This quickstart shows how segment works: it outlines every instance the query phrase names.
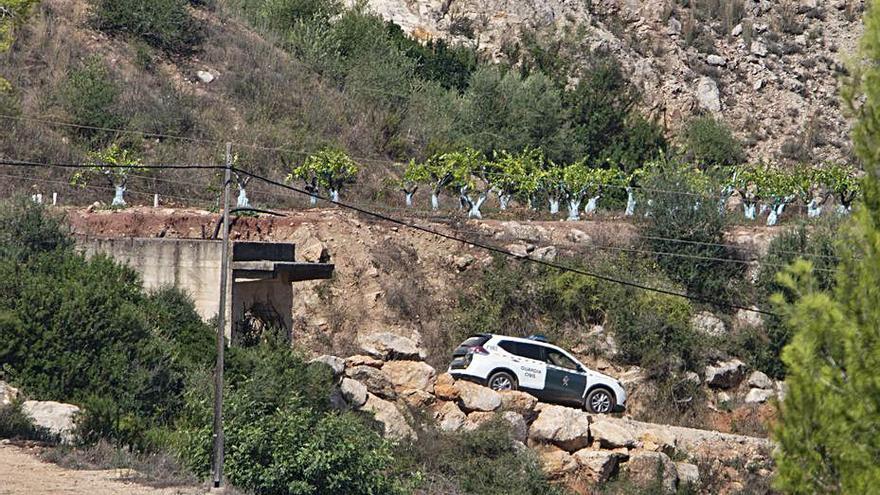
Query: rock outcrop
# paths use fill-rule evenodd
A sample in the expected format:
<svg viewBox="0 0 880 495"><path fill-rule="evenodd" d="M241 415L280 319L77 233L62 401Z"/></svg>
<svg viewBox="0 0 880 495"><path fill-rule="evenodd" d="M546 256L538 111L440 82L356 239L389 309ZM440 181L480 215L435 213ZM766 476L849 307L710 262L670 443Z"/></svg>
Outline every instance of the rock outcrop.
<svg viewBox="0 0 880 495"><path fill-rule="evenodd" d="M79 406L52 401L42 401L28 400L23 403L22 407L22 411L33 420L34 425L40 428L43 428L53 435L57 435L63 442L72 442L75 425L75 419L80 410Z"/></svg>

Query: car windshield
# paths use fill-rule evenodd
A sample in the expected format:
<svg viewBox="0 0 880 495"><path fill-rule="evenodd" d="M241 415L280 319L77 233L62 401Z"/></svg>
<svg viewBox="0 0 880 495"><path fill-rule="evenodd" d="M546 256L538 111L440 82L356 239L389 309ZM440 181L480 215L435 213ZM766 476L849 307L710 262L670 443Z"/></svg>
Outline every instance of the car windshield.
<svg viewBox="0 0 880 495"><path fill-rule="evenodd" d="M579 370L579 366L571 359L558 351L547 349L547 360L550 364L575 371Z"/></svg>

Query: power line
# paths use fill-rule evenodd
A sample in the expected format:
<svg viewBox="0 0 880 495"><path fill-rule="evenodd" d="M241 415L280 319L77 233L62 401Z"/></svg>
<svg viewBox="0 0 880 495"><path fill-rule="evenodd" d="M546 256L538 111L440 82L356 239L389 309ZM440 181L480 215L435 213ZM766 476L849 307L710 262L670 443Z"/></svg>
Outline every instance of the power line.
<svg viewBox="0 0 880 495"><path fill-rule="evenodd" d="M246 171L237 167L233 167L234 171L251 177L271 185L293 191L304 195L318 198L346 209L356 211L362 214L449 240L462 243L511 258L545 266L562 271L575 273L600 280L647 291L698 301L717 306L775 316L775 313L764 310L719 301L703 297L685 294L665 289L648 286L641 284L562 265L544 260L519 256L505 249L437 231L343 202L333 200L275 180Z"/></svg>

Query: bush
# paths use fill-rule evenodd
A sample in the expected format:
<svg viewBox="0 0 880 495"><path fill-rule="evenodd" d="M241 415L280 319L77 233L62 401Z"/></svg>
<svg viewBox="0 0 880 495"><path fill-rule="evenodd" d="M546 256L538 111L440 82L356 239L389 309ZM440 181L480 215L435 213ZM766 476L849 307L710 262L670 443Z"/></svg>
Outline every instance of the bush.
<svg viewBox="0 0 880 495"><path fill-rule="evenodd" d="M711 116L703 116L690 120L682 131L683 146L687 160L695 162L706 169L717 166L733 166L744 162L746 157L741 144L733 135L728 127Z"/></svg>
<svg viewBox="0 0 880 495"><path fill-rule="evenodd" d="M190 54L203 38L202 25L190 15L187 0L93 0L93 22L96 28L110 34L133 35L139 37L149 44L170 54Z"/></svg>
<svg viewBox="0 0 880 495"><path fill-rule="evenodd" d="M125 125L125 119L118 108L118 102L121 90L112 78L106 67L99 58L91 58L82 66L71 71L61 89L60 96L61 102L66 111L70 114L72 120L76 125L106 128L118 128ZM112 134L96 130L84 128L78 128L76 134L87 141L94 141L97 146L108 144L113 138Z"/></svg>
<svg viewBox="0 0 880 495"><path fill-rule="evenodd" d="M470 432L458 433L446 433L430 428L419 432L419 440L411 444L401 446L397 451L397 470L400 476L409 479L418 493L471 493L485 495L553 495L563 493L560 489L549 483L532 451L516 446L511 436L509 426L504 420L496 419Z"/></svg>
<svg viewBox="0 0 880 495"><path fill-rule="evenodd" d="M721 198L703 185L705 178L703 173L679 165L667 164L644 185L652 205L644 230L648 247L657 253L657 262L670 279L686 287L689 294L724 304L741 298L745 265L736 261L737 255L733 249L723 245L727 223L724 210L720 205Z"/></svg>
<svg viewBox="0 0 880 495"><path fill-rule="evenodd" d="M18 401L14 401L10 404L6 405L0 405L0 438L8 439L23 440L52 441L57 440L49 431L43 428L35 426L32 419L23 412L22 407L22 403Z"/></svg>
<svg viewBox="0 0 880 495"><path fill-rule="evenodd" d="M249 349L231 348L227 387L224 397L224 429L226 441L226 476L231 484L261 494L349 493L354 494L395 493L399 490L387 473L393 461L389 444L359 417L347 412L330 412L329 404L332 376L326 365L309 364L280 341L268 341ZM188 406L178 443L181 456L193 471L204 478L210 473L212 427L210 379L207 375L188 394Z"/></svg>
<svg viewBox="0 0 880 495"><path fill-rule="evenodd" d="M67 250L73 246L72 240L69 236L69 229L63 222L63 217L50 212L47 208L34 202L23 196L19 196L9 201L0 203L0 257L23 259L33 254L58 250Z"/></svg>

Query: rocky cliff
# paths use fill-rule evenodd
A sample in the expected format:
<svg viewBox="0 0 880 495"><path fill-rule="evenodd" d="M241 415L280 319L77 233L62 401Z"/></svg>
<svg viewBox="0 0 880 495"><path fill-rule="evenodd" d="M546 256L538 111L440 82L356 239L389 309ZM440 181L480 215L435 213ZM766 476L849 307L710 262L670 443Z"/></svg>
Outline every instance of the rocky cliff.
<svg viewBox="0 0 880 495"><path fill-rule="evenodd" d="M570 27L584 27L585 43L592 50L605 50L615 55L643 90L645 110L673 131L694 114L707 111L726 121L746 144L751 159L794 162L846 159L849 155L848 126L839 101L839 79L848 58L852 57L862 28L859 16L864 7L862 0L746 0L685 2L670 0L368 0L368 8L397 23L418 39L445 38L474 45L497 60L527 32L559 33Z"/></svg>

